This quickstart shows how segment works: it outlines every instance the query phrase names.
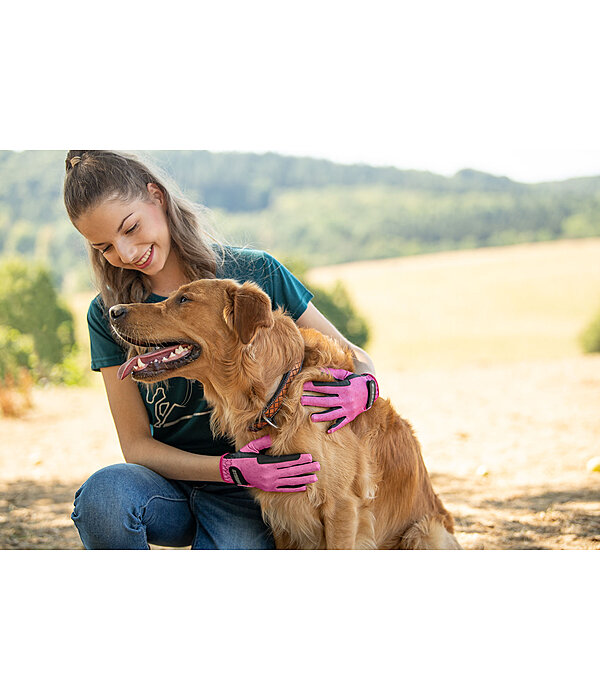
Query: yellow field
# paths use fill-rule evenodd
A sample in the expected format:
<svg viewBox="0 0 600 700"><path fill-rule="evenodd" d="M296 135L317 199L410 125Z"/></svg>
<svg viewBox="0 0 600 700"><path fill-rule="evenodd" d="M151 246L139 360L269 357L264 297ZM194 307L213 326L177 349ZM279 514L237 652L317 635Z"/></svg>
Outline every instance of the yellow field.
<svg viewBox="0 0 600 700"><path fill-rule="evenodd" d="M580 353L576 337L600 307L600 238L441 253L380 261L354 263L315 269L310 273L310 282L326 286L339 279L345 283L357 307L370 321L372 336L369 348L378 369L394 369L438 367L449 368L467 364L485 365L511 361L571 357Z"/></svg>

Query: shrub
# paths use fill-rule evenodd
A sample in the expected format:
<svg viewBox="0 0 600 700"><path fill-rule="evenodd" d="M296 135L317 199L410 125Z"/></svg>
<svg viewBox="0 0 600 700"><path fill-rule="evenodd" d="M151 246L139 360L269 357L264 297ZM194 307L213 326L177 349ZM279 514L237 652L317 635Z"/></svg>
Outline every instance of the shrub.
<svg viewBox="0 0 600 700"><path fill-rule="evenodd" d="M14 329L0 326L0 414L5 417L18 417L22 415L32 406L31 395L31 390L33 382L31 372L36 363L36 359L31 336L21 334Z"/></svg>
<svg viewBox="0 0 600 700"><path fill-rule="evenodd" d="M41 265L18 259L10 259L0 264L0 348L5 356L0 362L0 377L8 372L14 376L14 370L21 367L33 372L36 378L60 378L60 366L75 349L74 321L71 312L59 298L48 270Z"/></svg>
<svg viewBox="0 0 600 700"><path fill-rule="evenodd" d="M330 290L319 287L312 286L311 290L314 294L313 303L326 318L351 342L360 347L364 348L369 338L369 329L366 321L355 309L350 299L347 289L341 281L337 281Z"/></svg>
<svg viewBox="0 0 600 700"><path fill-rule="evenodd" d="M313 302L316 308L339 330L341 334L354 344L364 348L369 339L369 328L367 322L358 312L353 305L347 290L342 281L337 281L331 289L322 288L308 283L305 278L308 268L306 264L302 259L294 258L286 258L284 264L314 295Z"/></svg>
<svg viewBox="0 0 600 700"><path fill-rule="evenodd" d="M35 367L37 360L34 349L33 338L29 335L23 335L13 328L9 328L4 326L0 326L0 382L4 381L7 377L12 377L16 376L21 368L31 372Z"/></svg>
<svg viewBox="0 0 600 700"><path fill-rule="evenodd" d="M585 353L591 353L600 352L600 311L591 322L584 330L579 337L580 345Z"/></svg>

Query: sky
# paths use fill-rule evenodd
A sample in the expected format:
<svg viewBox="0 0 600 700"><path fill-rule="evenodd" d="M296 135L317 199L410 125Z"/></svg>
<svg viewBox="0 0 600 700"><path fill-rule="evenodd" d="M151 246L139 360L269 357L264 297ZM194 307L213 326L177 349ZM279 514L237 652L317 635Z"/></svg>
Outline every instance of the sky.
<svg viewBox="0 0 600 700"><path fill-rule="evenodd" d="M597 3L584 0L561 2L532 0L371 1L238 2L222 0L218 3L119 3L108 0L102 6L70 3L40 5L32 24L25 5L8 9L6 41L0 47L0 61L11 68L3 80L10 107L1 118L0 143L1 148L69 148L73 145L125 149L180 148L283 153L430 171L450 175L466 167L531 182L600 174L599 104L598 77L599 55Z"/></svg>

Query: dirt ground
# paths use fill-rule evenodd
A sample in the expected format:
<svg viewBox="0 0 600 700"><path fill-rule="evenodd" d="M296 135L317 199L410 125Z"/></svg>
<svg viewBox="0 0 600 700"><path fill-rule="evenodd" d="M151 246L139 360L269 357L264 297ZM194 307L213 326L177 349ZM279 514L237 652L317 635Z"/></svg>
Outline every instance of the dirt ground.
<svg viewBox="0 0 600 700"><path fill-rule="evenodd" d="M391 397L400 413L411 422L423 446L426 463L438 492L455 518L458 539L465 549L600 549L600 473L586 471L586 461L600 452L600 355L453 369L380 373L382 394ZM70 517L74 491L96 468L122 460L103 389L98 385L88 388L51 388L34 390L34 409L23 419L0 419L0 549L76 549L82 547Z"/></svg>

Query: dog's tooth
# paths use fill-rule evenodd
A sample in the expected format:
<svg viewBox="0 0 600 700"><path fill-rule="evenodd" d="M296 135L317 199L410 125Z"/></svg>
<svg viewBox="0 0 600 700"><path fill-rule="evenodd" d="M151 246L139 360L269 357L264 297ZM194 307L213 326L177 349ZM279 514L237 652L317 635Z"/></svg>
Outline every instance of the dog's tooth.
<svg viewBox="0 0 600 700"><path fill-rule="evenodd" d="M136 368L141 369L143 369L147 367L147 365L142 362L140 358L139 357L136 366Z"/></svg>
<svg viewBox="0 0 600 700"><path fill-rule="evenodd" d="M184 348L180 345L175 351L176 354L179 355L184 352Z"/></svg>
<svg viewBox="0 0 600 700"><path fill-rule="evenodd" d="M171 360L173 359L177 359L178 355L174 352L171 352L167 359Z"/></svg>

